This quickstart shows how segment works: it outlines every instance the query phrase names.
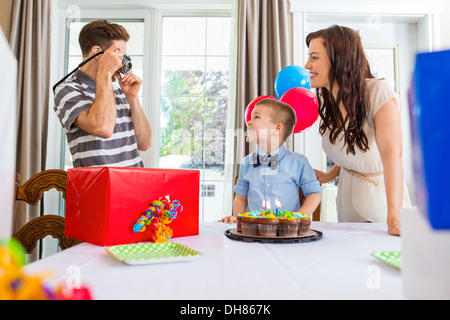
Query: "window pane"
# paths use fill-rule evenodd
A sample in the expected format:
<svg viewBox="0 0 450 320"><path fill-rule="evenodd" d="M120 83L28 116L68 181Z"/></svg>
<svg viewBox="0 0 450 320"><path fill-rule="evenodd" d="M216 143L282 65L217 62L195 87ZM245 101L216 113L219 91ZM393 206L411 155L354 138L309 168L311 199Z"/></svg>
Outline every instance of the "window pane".
<svg viewBox="0 0 450 320"><path fill-rule="evenodd" d="M205 39L206 23L206 19L202 17L165 17L163 24L163 55L204 55L206 42Z"/></svg>
<svg viewBox="0 0 450 320"><path fill-rule="evenodd" d="M70 56L68 59L68 68L67 72L69 72L75 69L82 61L82 56Z"/></svg>
<svg viewBox="0 0 450 320"><path fill-rule="evenodd" d="M209 96L218 96L227 97L229 93L229 85L230 87L229 78L229 59L227 56L226 58L208 57L206 60L206 66L207 70L206 79L206 94Z"/></svg>
<svg viewBox="0 0 450 320"><path fill-rule="evenodd" d="M201 157L202 143L201 139L202 133L203 109L203 99L199 98L162 98L161 103L160 134L160 167L173 168L192 168L201 165Z"/></svg>
<svg viewBox="0 0 450 320"><path fill-rule="evenodd" d="M162 96L166 97L187 96L204 96L204 68L205 63L203 57L198 58L186 57L164 57L162 60Z"/></svg>
<svg viewBox="0 0 450 320"><path fill-rule="evenodd" d="M130 36L130 38L127 44L127 50L129 54L143 56L144 52L144 23L140 21L134 22L124 22L116 21L126 29Z"/></svg>
<svg viewBox="0 0 450 320"><path fill-rule="evenodd" d="M231 26L231 22L230 18L220 17L211 17L207 19L207 55L220 55L229 56L230 52Z"/></svg>
<svg viewBox="0 0 450 320"><path fill-rule="evenodd" d="M69 37L68 41L69 45L69 55L74 56L72 55L77 55L81 57L82 54L78 40L78 37L80 32L83 27L88 22L81 22L73 21L70 23L69 30Z"/></svg>
<svg viewBox="0 0 450 320"><path fill-rule="evenodd" d="M195 169L200 169L201 188L200 216L202 221L218 220L222 214L224 181L225 137L229 90L230 18L218 17L164 17L163 22L163 38L161 88L160 149L160 167Z"/></svg>
<svg viewBox="0 0 450 320"><path fill-rule="evenodd" d="M130 54L129 56L130 56L132 63L132 69L133 73L139 77L139 78L144 79L146 78L144 74L144 57L139 55ZM142 85L138 94L140 99L142 105L142 98L144 86ZM129 46L127 49L128 52L130 52Z"/></svg>
<svg viewBox="0 0 450 320"><path fill-rule="evenodd" d="M225 134L228 106L228 98L208 98L205 102L204 120L204 124L207 129L211 129L220 130L220 138L225 138Z"/></svg>
<svg viewBox="0 0 450 320"><path fill-rule="evenodd" d="M397 90L396 71L395 61L397 53L395 48L382 48L384 47L376 48L372 48L368 47L370 48L365 48L366 55L369 61L372 73L376 78L384 78L388 80L394 86L394 90Z"/></svg>

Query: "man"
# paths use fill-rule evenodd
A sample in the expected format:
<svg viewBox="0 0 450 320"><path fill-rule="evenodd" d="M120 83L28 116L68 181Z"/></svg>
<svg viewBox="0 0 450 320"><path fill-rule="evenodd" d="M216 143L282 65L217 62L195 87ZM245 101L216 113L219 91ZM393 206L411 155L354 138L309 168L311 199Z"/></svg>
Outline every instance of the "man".
<svg viewBox="0 0 450 320"><path fill-rule="evenodd" d="M127 51L127 42L130 36L122 26L102 20L89 23L80 31L79 40L84 60L104 50L104 53L97 56L83 66L72 76L57 86L55 92L55 105L54 109L66 133L74 167L103 166L128 167L143 167L142 161L137 150L145 151L149 149L151 144L151 128L142 109L138 96L143 81L131 71L123 75L118 72L122 65L123 56ZM113 83L118 79L119 87L114 88Z"/></svg>

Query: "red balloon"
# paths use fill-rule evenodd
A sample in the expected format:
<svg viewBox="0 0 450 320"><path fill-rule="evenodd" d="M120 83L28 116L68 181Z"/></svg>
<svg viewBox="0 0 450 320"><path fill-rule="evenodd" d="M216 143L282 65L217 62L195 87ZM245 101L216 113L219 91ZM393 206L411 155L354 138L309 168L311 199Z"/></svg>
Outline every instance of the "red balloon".
<svg viewBox="0 0 450 320"><path fill-rule="evenodd" d="M288 104L295 110L296 114L297 120L293 133L299 133L304 131L311 127L315 123L319 116L318 109L319 108L317 96L312 91L302 87L299 87L288 90L279 100Z"/></svg>
<svg viewBox="0 0 450 320"><path fill-rule="evenodd" d="M262 96L258 97L250 102L245 111L245 118L246 122L247 122L251 120L251 115L256 103L264 99L269 98L277 100L277 98L270 96Z"/></svg>

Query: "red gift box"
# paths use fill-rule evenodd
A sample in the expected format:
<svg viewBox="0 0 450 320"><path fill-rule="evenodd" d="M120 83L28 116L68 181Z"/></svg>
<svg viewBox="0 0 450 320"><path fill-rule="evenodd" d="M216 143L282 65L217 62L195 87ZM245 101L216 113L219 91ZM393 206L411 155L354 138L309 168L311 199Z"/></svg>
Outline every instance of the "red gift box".
<svg viewBox="0 0 450 320"><path fill-rule="evenodd" d="M168 225L173 231L172 238L199 234L199 187L200 173L196 170L98 167L68 169L67 175L65 236L103 246L141 242L150 240L150 231L134 233L133 227L137 220L149 207L152 201L168 196L171 201L178 200L183 207L183 211Z"/></svg>

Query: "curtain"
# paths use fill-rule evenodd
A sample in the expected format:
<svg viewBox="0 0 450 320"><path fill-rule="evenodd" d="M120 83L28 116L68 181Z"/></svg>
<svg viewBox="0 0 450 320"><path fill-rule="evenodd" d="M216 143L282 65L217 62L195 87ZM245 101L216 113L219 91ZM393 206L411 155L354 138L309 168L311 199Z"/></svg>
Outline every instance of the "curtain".
<svg viewBox="0 0 450 320"><path fill-rule="evenodd" d="M44 170L47 150L47 133L50 92L50 64L51 16L53 0L13 0L10 5L10 20L11 24L9 38L10 45L18 61L17 104L17 145L16 172L20 175L19 184L22 184L32 176L37 173ZM14 220L14 232L31 219L39 215L39 210L17 202Z"/></svg>
<svg viewBox="0 0 450 320"><path fill-rule="evenodd" d="M265 95L276 97L274 83L277 75L283 68L292 64L292 19L289 9L289 0L239 0L238 15L238 30L239 34L237 58L237 71L236 110L235 127L247 131L244 116L246 107L253 99ZM237 164L246 155L253 151L250 145L243 140L237 142L235 158ZM291 137L286 144L287 148L292 150L293 145Z"/></svg>
<svg viewBox="0 0 450 320"><path fill-rule="evenodd" d="M230 104L229 112L231 116L230 125L234 130L234 136L227 136L227 150L234 150L233 154L228 151L225 173L224 215L232 215L233 190L228 186L234 186L234 180L238 173L238 166L243 157L254 151L256 146L248 144L245 140L246 125L245 120L245 109L252 100L260 96L267 95L276 97L274 83L277 75L283 68L293 64L292 51L292 14L290 13L289 0L233 0L233 17L235 21L235 28L234 32L238 35L235 52L236 56L235 67L235 86L232 91L231 99L235 102ZM293 150L293 139L291 136L286 142L286 148Z"/></svg>

